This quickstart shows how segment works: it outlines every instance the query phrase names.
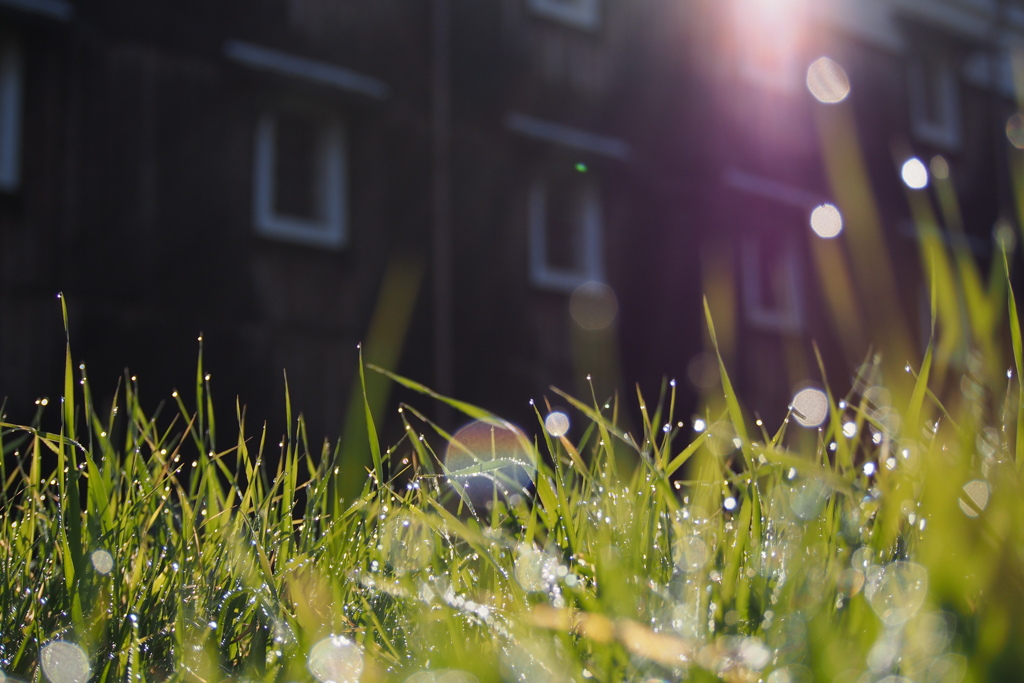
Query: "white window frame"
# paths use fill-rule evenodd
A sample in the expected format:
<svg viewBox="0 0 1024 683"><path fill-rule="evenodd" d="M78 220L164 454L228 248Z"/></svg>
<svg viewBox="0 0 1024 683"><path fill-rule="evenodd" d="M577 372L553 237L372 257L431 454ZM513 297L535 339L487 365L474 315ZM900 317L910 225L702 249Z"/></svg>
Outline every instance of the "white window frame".
<svg viewBox="0 0 1024 683"><path fill-rule="evenodd" d="M956 66L945 57L937 55L915 57L909 61L907 67L908 89L908 101L912 133L919 141L956 151L961 145L960 87ZM927 79L935 79L931 86L935 91L938 99L939 111L932 111L928 101L926 83Z"/></svg>
<svg viewBox="0 0 1024 683"><path fill-rule="evenodd" d="M339 250L348 243L348 192L347 143L344 123L338 115L318 112L313 115L322 123L317 199L321 216L319 220L279 213L275 210L276 176L276 118L286 110L265 110L256 123L253 183L253 211L255 232L262 236L320 248Z"/></svg>
<svg viewBox="0 0 1024 683"><path fill-rule="evenodd" d="M804 325L803 302L801 287L802 274L799 257L794 240L786 240L780 248L781 254L776 266L784 273L781 280L782 290L778 293L782 300L778 306L774 307L765 306L762 302L760 284L763 280L761 272L762 262L758 253L766 237L762 235L746 237L741 244L741 260L743 272L742 291L744 310L748 321L756 327L773 332L786 333L794 333L802 331Z"/></svg>
<svg viewBox="0 0 1024 683"><path fill-rule="evenodd" d="M603 260L603 218L599 195L596 184L591 178L581 179L585 183L582 194L579 243L581 254L578 268L565 268L551 265L547 251L547 209L548 181L542 176L537 176L531 184L528 195L529 249L529 273L532 284L541 288L562 292L571 292L588 281L604 281Z"/></svg>
<svg viewBox="0 0 1024 683"><path fill-rule="evenodd" d="M527 6L532 13L543 18L556 21L575 28L591 31L599 29L602 23L601 0L527 0Z"/></svg>
<svg viewBox="0 0 1024 683"><path fill-rule="evenodd" d="M22 180L21 171L23 124L23 58L21 40L17 37L5 31L0 34L0 191L14 192L20 189Z"/></svg>

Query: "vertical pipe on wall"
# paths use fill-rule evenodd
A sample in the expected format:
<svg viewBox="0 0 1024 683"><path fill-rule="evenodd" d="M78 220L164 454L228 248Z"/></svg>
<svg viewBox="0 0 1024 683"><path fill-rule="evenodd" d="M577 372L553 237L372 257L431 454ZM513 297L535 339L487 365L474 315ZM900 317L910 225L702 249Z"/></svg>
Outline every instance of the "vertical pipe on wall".
<svg viewBox="0 0 1024 683"><path fill-rule="evenodd" d="M450 0L433 0L432 35L432 207L434 363L434 389L445 395L451 395L453 381L452 274L451 181L450 156L451 126L450 39Z"/></svg>

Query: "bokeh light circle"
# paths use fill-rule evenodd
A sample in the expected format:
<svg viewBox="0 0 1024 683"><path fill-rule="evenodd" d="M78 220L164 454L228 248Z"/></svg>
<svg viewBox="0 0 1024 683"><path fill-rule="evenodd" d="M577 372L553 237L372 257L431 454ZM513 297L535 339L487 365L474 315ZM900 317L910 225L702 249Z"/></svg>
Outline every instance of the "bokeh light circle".
<svg viewBox="0 0 1024 683"><path fill-rule="evenodd" d="M445 669L439 670L426 670L415 673L406 679L404 683L478 683L479 679L472 674L461 670Z"/></svg>
<svg viewBox="0 0 1024 683"><path fill-rule="evenodd" d="M984 511L987 506L991 492L991 488L987 481L981 479L977 479L969 482L962 487L963 493L958 501L960 509L969 517L978 517L981 511Z"/></svg>
<svg viewBox="0 0 1024 683"><path fill-rule="evenodd" d="M819 102L830 104L838 103L846 99L850 91L850 82L845 70L835 61L827 57L821 57L812 63L808 69L806 81L808 89Z"/></svg>
<svg viewBox="0 0 1024 683"><path fill-rule="evenodd" d="M311 650L307 661L307 665L310 672L320 683L358 683L363 671L363 654L359 645L342 636L330 636L316 644Z"/></svg>
<svg viewBox="0 0 1024 683"><path fill-rule="evenodd" d="M43 647L40 656L40 662L43 673L51 683L85 683L89 680L90 668L87 655L78 645L65 641L54 641Z"/></svg>
<svg viewBox="0 0 1024 683"><path fill-rule="evenodd" d="M546 416L544 423L545 429L550 436L555 438L559 438L567 434L570 426L570 422L568 417L565 413L558 411L553 411Z"/></svg>
<svg viewBox="0 0 1024 683"><path fill-rule="evenodd" d="M921 160L915 157L912 157L904 162L901 169L901 177L904 183L911 189L917 190L924 189L928 184L928 172L927 168Z"/></svg>
<svg viewBox="0 0 1024 683"><path fill-rule="evenodd" d="M91 561L95 570L99 573L105 575L110 573L113 568L113 558L108 551L101 549L93 552L90 556Z"/></svg>
<svg viewBox="0 0 1024 683"><path fill-rule="evenodd" d="M695 535L687 535L676 539L672 546L672 554L675 566L682 572L689 573L698 571L704 567L709 558L709 550L703 539Z"/></svg>
<svg viewBox="0 0 1024 683"><path fill-rule="evenodd" d="M829 203L825 203L815 208L811 213L810 222L812 230L820 237L827 239L833 238L839 235L843 228L843 223L842 216L837 207Z"/></svg>
<svg viewBox="0 0 1024 683"><path fill-rule="evenodd" d="M903 624L916 614L924 603L927 596L928 580L927 570L921 565L904 561L895 561L880 571L869 573L865 593L872 608L886 627L894 628Z"/></svg>
<svg viewBox="0 0 1024 683"><path fill-rule="evenodd" d="M591 331L606 329L612 324L618 312L618 302L614 290L605 283L594 281L589 281L576 288L570 297L570 312L572 317L581 328Z"/></svg>
<svg viewBox="0 0 1024 683"><path fill-rule="evenodd" d="M532 443L520 429L506 420L475 420L461 428L453 435L446 448L444 460L449 479L475 502L487 502L492 500L495 489L511 502L515 496L525 495L536 475L537 468Z"/></svg>
<svg viewBox="0 0 1024 683"><path fill-rule="evenodd" d="M812 428L820 426L825 420L828 414L828 397L822 390L815 388L805 388L796 393L792 401L793 415L796 421L802 426Z"/></svg>
<svg viewBox="0 0 1024 683"><path fill-rule="evenodd" d="M1017 112L1012 115L1008 120L1006 126L1006 135L1011 144L1018 149L1024 149L1024 114Z"/></svg>
<svg viewBox="0 0 1024 683"><path fill-rule="evenodd" d="M380 538L381 550L394 571L399 574L410 573L429 568L434 551L433 532L429 525L420 518L408 512L402 511L389 518L384 525Z"/></svg>
<svg viewBox="0 0 1024 683"><path fill-rule="evenodd" d="M559 563L555 557L543 551L526 544L521 544L516 550L516 557L514 565L514 571L516 579L525 590L531 592L546 591L552 588L557 582L557 574Z"/></svg>

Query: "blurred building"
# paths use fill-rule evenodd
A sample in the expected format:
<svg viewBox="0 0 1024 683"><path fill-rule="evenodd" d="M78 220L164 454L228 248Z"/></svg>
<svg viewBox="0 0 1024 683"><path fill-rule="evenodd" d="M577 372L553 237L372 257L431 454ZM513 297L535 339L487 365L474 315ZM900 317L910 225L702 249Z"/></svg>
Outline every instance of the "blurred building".
<svg viewBox="0 0 1024 683"><path fill-rule="evenodd" d="M60 390L64 343L56 292L68 294L73 350L105 397L128 366L153 403L194 381L196 335L205 334L205 367L215 374L214 393L240 395L258 421L283 415L283 367L296 405L320 435L339 432L354 382L359 341L368 357L445 392L523 420L552 384L588 394L587 374L601 399L618 387L630 401L635 383L656 396L663 377L677 378L688 410L715 378L704 327L702 293L707 293L725 356L748 403L767 417L780 418L796 386L819 377L811 343L817 342L830 368L852 368L878 333L906 327L905 344L918 344L926 319L915 223L900 165L915 156L955 190L963 231L939 218L940 235L965 241L982 260L991 256L993 226L1016 218L1007 122L1017 108L1013 51L1024 42L1024 3L994 0L226 0L0 0L0 389L12 410ZM844 230L828 240L810 228L811 211L828 203L817 231Z"/></svg>

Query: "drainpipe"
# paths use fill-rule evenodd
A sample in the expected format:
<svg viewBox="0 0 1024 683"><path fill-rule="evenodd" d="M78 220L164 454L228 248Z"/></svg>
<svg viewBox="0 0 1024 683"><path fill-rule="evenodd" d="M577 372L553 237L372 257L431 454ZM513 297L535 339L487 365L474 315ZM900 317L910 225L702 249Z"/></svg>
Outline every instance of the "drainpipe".
<svg viewBox="0 0 1024 683"><path fill-rule="evenodd" d="M452 319L452 253L450 144L451 138L450 28L451 24L450 0L432 0L432 217L434 333L434 388L444 395L451 395L453 386ZM441 421L450 416L443 403L438 403L437 419Z"/></svg>

